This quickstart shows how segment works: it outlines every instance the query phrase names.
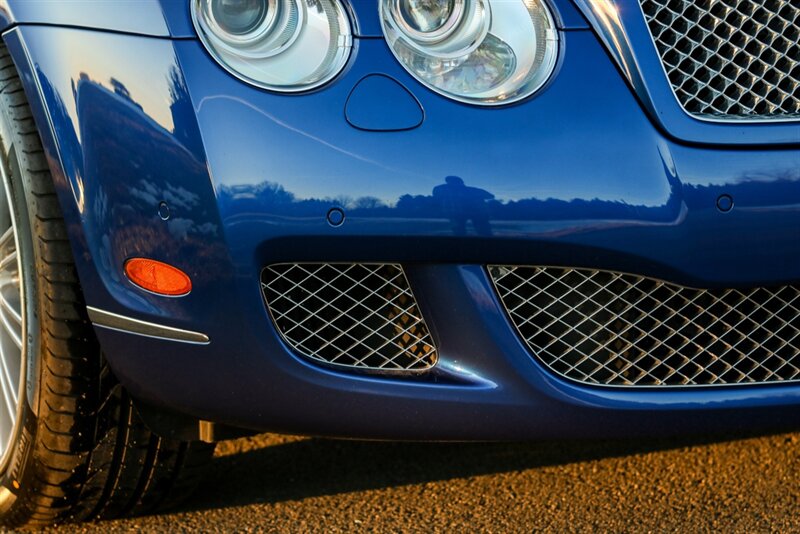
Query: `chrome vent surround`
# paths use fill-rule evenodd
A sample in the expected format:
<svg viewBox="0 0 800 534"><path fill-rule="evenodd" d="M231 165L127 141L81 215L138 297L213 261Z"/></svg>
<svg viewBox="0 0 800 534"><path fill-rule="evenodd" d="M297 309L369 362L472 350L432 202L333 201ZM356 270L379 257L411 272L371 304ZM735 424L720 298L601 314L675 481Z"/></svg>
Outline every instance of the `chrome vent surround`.
<svg viewBox="0 0 800 534"><path fill-rule="evenodd" d="M649 29L674 92L684 109L689 113L699 117L723 120L755 120L800 119L800 3L794 0L639 0Z"/></svg>
<svg viewBox="0 0 800 534"><path fill-rule="evenodd" d="M800 381L800 286L784 286L771 288L706 290L688 288L645 277L606 271L549 267L489 266L490 276L513 324L532 352L550 369L561 376L583 383L608 386L700 386L766 383Z"/></svg>
<svg viewBox="0 0 800 534"><path fill-rule="evenodd" d="M431 336L418 307L402 267L396 264L370 263L286 263L270 265L263 270L261 278L263 294L272 318L284 341L300 355L321 363L363 370L386 372L419 372L432 368L437 360L437 353Z"/></svg>

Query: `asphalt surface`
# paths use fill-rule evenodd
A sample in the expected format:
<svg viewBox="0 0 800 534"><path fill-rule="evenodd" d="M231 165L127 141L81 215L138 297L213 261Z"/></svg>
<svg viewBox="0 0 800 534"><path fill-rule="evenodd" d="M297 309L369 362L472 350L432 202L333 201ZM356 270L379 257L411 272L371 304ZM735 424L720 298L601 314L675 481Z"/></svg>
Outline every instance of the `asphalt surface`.
<svg viewBox="0 0 800 534"><path fill-rule="evenodd" d="M60 528L56 532L201 531L360 532L434 531L485 532L575 531L652 532L672 531L775 532L800 532L800 433L762 436L672 440L647 440L487 444L424 444L339 441L267 435L221 443L204 483L183 507L168 514Z"/></svg>

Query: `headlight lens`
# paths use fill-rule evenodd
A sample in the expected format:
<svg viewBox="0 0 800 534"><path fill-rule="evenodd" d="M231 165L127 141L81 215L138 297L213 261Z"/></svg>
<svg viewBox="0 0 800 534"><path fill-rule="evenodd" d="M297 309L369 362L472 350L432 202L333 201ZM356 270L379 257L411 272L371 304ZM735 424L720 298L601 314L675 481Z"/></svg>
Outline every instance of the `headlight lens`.
<svg viewBox="0 0 800 534"><path fill-rule="evenodd" d="M405 29L421 37L441 29L448 21L455 18L457 0L411 0L407 1L394 3L396 19L404 25ZM459 9L463 6L463 2L458 1Z"/></svg>
<svg viewBox="0 0 800 534"><path fill-rule="evenodd" d="M199 36L207 49L222 66L241 79L263 88L283 92L305 91L322 85L337 75L347 63L352 46L352 34L348 18L339 0L192 0L192 15Z"/></svg>
<svg viewBox="0 0 800 534"><path fill-rule="evenodd" d="M408 71L424 84L441 94L462 102L484 105L497 105L517 101L531 95L547 81L556 64L558 40L552 15L541 0L380 0L382 27L392 52Z"/></svg>
<svg viewBox="0 0 800 534"><path fill-rule="evenodd" d="M217 23L226 33L236 35L244 35L252 31L264 20L267 10L267 3L260 0L219 0L211 3L212 16Z"/></svg>

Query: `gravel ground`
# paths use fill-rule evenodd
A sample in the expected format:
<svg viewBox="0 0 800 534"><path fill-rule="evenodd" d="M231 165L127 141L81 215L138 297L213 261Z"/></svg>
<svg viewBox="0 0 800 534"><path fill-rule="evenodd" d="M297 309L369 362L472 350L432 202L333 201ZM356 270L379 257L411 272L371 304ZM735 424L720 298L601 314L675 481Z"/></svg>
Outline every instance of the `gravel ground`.
<svg viewBox="0 0 800 534"><path fill-rule="evenodd" d="M423 444L338 441L269 435L220 443L206 482L181 509L163 515L61 528L57 532L198 531L280 532L445 531L527 532L532 530L641 532L717 530L727 532L800 531L800 433L741 438L567 442L497 444Z"/></svg>

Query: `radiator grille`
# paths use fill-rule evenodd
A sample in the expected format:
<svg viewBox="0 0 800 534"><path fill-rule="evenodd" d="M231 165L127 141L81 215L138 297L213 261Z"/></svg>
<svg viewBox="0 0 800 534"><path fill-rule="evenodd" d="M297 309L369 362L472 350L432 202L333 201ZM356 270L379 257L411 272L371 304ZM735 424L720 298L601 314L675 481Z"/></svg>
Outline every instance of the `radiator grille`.
<svg viewBox="0 0 800 534"><path fill-rule="evenodd" d="M800 118L800 1L790 0L639 0L649 29L674 92L686 111L697 116L722 119L747 120L784 119Z"/></svg>
<svg viewBox="0 0 800 534"><path fill-rule="evenodd" d="M532 352L551 370L569 379L590 384L617 386L684 386L768 383L800 380L800 288L791 285L771 288L707 290L688 288L645 277L604 271L546 267L490 266L489 273L513 324Z"/></svg>
<svg viewBox="0 0 800 534"><path fill-rule="evenodd" d="M394 264L372 264L288 263L267 266L262 273L262 291L273 321L284 340L300 355L323 363L365 370L405 372L427 370L436 363L437 353L428 329L423 319L402 268Z"/></svg>

